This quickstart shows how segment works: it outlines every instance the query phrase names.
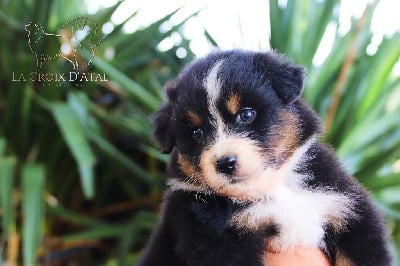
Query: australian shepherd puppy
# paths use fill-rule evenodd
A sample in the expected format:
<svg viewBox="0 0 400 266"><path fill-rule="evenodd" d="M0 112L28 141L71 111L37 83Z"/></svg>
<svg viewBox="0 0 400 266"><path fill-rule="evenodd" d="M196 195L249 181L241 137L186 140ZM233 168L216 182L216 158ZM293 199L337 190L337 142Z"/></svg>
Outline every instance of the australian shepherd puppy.
<svg viewBox="0 0 400 266"><path fill-rule="evenodd" d="M244 266L266 265L265 258L267 251L282 252L297 246L317 247L325 253L333 265L360 265L383 266L390 265L391 259L383 217L374 205L365 189L343 170L331 149L317 141L321 123L316 115L301 98L305 72L303 68L272 52L262 53L235 50L213 53L188 65L173 82L166 86L168 100L154 116L155 135L163 152L171 154L168 170L169 174L169 188L165 194L160 221L140 259L139 265L152 266L187 266L191 265Z"/></svg>

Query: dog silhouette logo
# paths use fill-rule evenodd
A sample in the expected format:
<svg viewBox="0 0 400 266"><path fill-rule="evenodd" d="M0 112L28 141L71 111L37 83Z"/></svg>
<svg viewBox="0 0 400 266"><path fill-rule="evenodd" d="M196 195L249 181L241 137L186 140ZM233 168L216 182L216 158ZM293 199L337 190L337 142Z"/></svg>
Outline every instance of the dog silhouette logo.
<svg viewBox="0 0 400 266"><path fill-rule="evenodd" d="M58 29L56 33L47 33L41 24L32 22L25 25L25 29L28 35L28 45L31 51L34 55L36 59L36 66L37 70L40 70L45 62L51 60L56 59L60 57L69 62L74 70L86 70L95 56L95 47L101 44L101 38L97 23L92 19L85 17L78 17L68 22ZM51 46L45 46L50 42L57 42L60 48L55 52L50 52L45 49ZM86 62L81 58L78 52L82 52L86 48L90 54L89 60Z"/></svg>

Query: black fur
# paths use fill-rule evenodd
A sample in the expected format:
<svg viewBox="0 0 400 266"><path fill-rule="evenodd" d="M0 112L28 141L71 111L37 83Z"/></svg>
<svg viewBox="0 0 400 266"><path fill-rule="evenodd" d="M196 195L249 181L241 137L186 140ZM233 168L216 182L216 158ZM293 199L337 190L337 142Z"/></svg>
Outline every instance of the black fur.
<svg viewBox="0 0 400 266"><path fill-rule="evenodd" d="M284 109L298 117L297 134L298 146L306 142L310 137L320 132L320 122L314 112L300 99L303 88L305 70L279 55L272 53L257 53L234 50L236 51L218 52L197 60L186 67L174 82L170 83L167 88L167 102L154 116L155 137L164 153L172 152L168 170L171 179L187 181L188 177L178 165L179 154L184 154L196 172L200 172L200 157L203 150L215 141L216 127L212 124L213 119L204 85L204 80L215 63L223 59L223 63L218 73L221 89L216 105L219 112L226 125L226 130L232 134L243 135L252 140L256 141L264 152L268 152L271 133L279 123L278 114ZM270 237L279 233L279 224L270 224L258 230L242 230L232 227L230 223L232 215L236 212L249 206L252 202L241 202L213 193L206 193L171 189L166 192L162 208L161 219L139 261L139 266L153 266L164 265L183 266L214 265L225 266L264 265L263 257L267 241ZM391 261L384 220L369 198L368 193L351 177L341 167L333 152L322 144L314 143L307 152L307 156L296 171L301 174L307 174L311 176L303 185L310 191L329 191L354 197L353 206L357 216L349 220L346 229L339 232L329 225L325 225L324 250L332 263L336 265L336 258L338 250L356 265L387 266ZM239 124L225 106L225 100L233 93L240 95L241 106L254 108L257 112L257 117L252 124ZM203 121L201 128L204 132L204 139L193 139L191 133L197 128L189 123L185 115L188 110L195 112Z"/></svg>
<svg viewBox="0 0 400 266"><path fill-rule="evenodd" d="M170 153L175 143L174 144L174 139L172 135L172 130L170 127L170 122L169 120L172 113L170 105L164 105L158 112L154 114L153 121L153 123L157 126L154 132L154 135L159 144L160 148L163 153Z"/></svg>
<svg viewBox="0 0 400 266"><path fill-rule="evenodd" d="M165 197L163 206L164 212L163 218L160 222L159 226L153 234L149 244L151 248L145 250L141 261L138 265L159 265L168 266L191 265L207 266L212 265L263 265L259 256L252 256L252 254L260 254L264 251L262 244L269 231L252 233L236 231L228 226L227 222L234 208L239 208L227 199L216 196L209 196L199 201L194 193L178 192L168 192Z"/></svg>

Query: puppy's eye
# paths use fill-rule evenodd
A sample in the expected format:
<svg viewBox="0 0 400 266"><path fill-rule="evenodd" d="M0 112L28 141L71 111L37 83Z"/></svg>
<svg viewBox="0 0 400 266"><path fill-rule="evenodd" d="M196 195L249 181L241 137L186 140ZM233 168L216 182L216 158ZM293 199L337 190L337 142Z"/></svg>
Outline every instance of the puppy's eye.
<svg viewBox="0 0 400 266"><path fill-rule="evenodd" d="M204 134L203 130L199 128L196 128L198 129L194 129L192 132L192 135L193 139L198 140L202 139L202 138Z"/></svg>
<svg viewBox="0 0 400 266"><path fill-rule="evenodd" d="M256 112L254 109L250 108L243 108L242 111L241 109L237 115L236 120L239 123L243 123L247 124L251 123L255 120L256 116Z"/></svg>

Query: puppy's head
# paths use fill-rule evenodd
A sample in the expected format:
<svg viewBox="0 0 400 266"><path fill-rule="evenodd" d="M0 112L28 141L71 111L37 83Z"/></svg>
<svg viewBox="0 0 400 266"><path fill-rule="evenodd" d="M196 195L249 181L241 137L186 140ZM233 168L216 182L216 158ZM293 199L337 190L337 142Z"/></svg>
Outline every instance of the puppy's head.
<svg viewBox="0 0 400 266"><path fill-rule="evenodd" d="M283 174L278 174L297 149L303 145L307 139L319 130L318 120L312 111L300 99L303 88L304 69L290 62L281 56L273 53L257 53L241 51L228 51L215 53L195 61L186 67L180 74L175 81L166 86L168 99L164 106L156 113L154 121L155 136L163 152L167 153L172 152L169 168L171 178L180 183L182 187L190 190L207 191L239 201L253 201L265 197L281 180Z"/></svg>

